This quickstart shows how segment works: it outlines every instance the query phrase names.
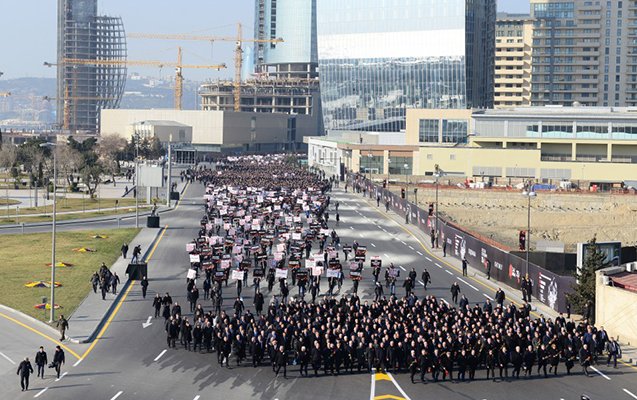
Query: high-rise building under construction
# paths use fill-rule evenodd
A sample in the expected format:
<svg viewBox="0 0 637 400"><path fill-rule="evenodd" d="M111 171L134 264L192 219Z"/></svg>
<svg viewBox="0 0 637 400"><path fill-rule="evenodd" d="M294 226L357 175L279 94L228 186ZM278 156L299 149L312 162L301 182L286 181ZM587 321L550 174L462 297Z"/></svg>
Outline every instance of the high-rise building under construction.
<svg viewBox="0 0 637 400"><path fill-rule="evenodd" d="M57 96L57 123L68 131L97 132L99 125L100 110L119 106L124 90L127 70L125 62L127 54L125 32L121 18L98 15L97 0L58 0L58 9Z"/></svg>

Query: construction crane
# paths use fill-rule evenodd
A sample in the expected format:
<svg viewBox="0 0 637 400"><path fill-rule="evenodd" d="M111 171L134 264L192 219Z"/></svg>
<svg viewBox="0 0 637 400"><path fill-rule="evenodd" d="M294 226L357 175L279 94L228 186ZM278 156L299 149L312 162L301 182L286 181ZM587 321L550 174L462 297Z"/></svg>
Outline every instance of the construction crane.
<svg viewBox="0 0 637 400"><path fill-rule="evenodd" d="M241 74L243 58L243 52L242 45L244 42L251 43L270 43L272 44L284 42L283 38L267 39L244 39L242 35L242 26L240 22L237 25L237 37L223 36L210 36L179 34L158 34L136 33L129 33L126 37L137 39L181 40L192 41L208 41L212 42L219 41L228 41L236 43L235 50L235 55L234 64L235 72L233 85L234 111L240 111L241 85Z"/></svg>
<svg viewBox="0 0 637 400"><path fill-rule="evenodd" d="M178 53L177 62L167 62L147 60L110 60L88 59L78 59L68 58L64 59L64 64L77 65L82 65L131 66L154 66L162 68L165 66L174 67L176 72L175 87L175 107L178 111L182 109L183 88L183 78L182 69L209 69L220 70L226 68L226 64L212 65L201 65L183 64L182 55L182 48L178 47Z"/></svg>

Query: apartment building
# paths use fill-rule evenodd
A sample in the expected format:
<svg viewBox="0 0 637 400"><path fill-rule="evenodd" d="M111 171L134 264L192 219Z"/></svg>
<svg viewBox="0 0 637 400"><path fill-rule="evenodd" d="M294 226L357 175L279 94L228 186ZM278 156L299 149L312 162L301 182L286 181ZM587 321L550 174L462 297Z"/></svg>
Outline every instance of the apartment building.
<svg viewBox="0 0 637 400"><path fill-rule="evenodd" d="M495 71L494 108L500 108L526 106L531 105L531 69L533 24L529 14L516 14L498 13L496 22Z"/></svg>

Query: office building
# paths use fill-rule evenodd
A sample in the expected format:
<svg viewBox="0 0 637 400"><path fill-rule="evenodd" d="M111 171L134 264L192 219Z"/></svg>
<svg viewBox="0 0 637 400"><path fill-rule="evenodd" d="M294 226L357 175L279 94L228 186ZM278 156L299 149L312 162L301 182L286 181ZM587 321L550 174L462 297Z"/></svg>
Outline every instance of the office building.
<svg viewBox="0 0 637 400"><path fill-rule="evenodd" d="M121 18L98 15L97 0L58 0L57 73L57 121L60 126L69 131L97 132L99 127L100 109L118 108L124 91L127 69L125 64L86 64L69 62L69 60L97 60L109 62L126 60L127 52L125 34Z"/></svg>
<svg viewBox="0 0 637 400"><path fill-rule="evenodd" d="M588 106L637 106L637 27L637 15L635 11L637 4L634 0L574 0L568 1L558 0L531 0L531 16L534 20L533 40L532 105L540 106L553 104L570 105L577 103Z"/></svg>
<svg viewBox="0 0 637 400"><path fill-rule="evenodd" d="M632 108L588 107L527 107L486 110L413 109L407 111L407 124L404 143L389 143L385 133L337 134L308 139L308 164L322 168L331 174L336 174L342 168L357 172L379 174L385 179L386 174L414 176L413 180L431 179L437 164L445 173L448 179L469 180L505 184L515 184L530 179L558 186L563 181L579 182L585 188L589 185L605 190L622 185L637 187L637 110Z"/></svg>
<svg viewBox="0 0 637 400"><path fill-rule="evenodd" d="M326 129L397 132L405 129L406 110L414 108L447 108L460 109L493 107L496 0L397 0L390 2L382 0L321 0L317 5L318 53L323 114Z"/></svg>
<svg viewBox="0 0 637 400"><path fill-rule="evenodd" d="M260 40L283 39L281 43L255 43L255 72L259 75L267 75L268 77L287 78L313 79L317 77L317 62L318 64L316 33L316 12L317 0L255 0L255 38Z"/></svg>
<svg viewBox="0 0 637 400"><path fill-rule="evenodd" d="M531 77L532 41L533 25L529 15L498 13L496 22L495 67L494 108L531 106Z"/></svg>

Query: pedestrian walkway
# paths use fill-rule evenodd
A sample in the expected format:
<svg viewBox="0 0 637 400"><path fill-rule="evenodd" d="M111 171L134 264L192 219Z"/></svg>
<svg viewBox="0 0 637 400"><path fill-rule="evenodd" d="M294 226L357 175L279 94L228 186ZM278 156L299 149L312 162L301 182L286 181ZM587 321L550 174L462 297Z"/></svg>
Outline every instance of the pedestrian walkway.
<svg viewBox="0 0 637 400"><path fill-rule="evenodd" d="M135 246L140 245L142 250L142 255L147 254L160 234L161 230L149 228L144 228L140 232L129 244L129 250L126 260L121 255L118 259L110 268L111 273L119 275L121 282L117 289L117 294L107 293L105 300L102 300L101 292L98 288L97 294L91 291L69 318L69 328L68 332L69 340L74 343L84 343L92 341L99 330L117 304L119 299L125 291L127 287L128 277L126 274L127 267L131 260L132 251ZM95 265L95 270L99 270L99 265ZM89 280L90 276L85 277Z"/></svg>

